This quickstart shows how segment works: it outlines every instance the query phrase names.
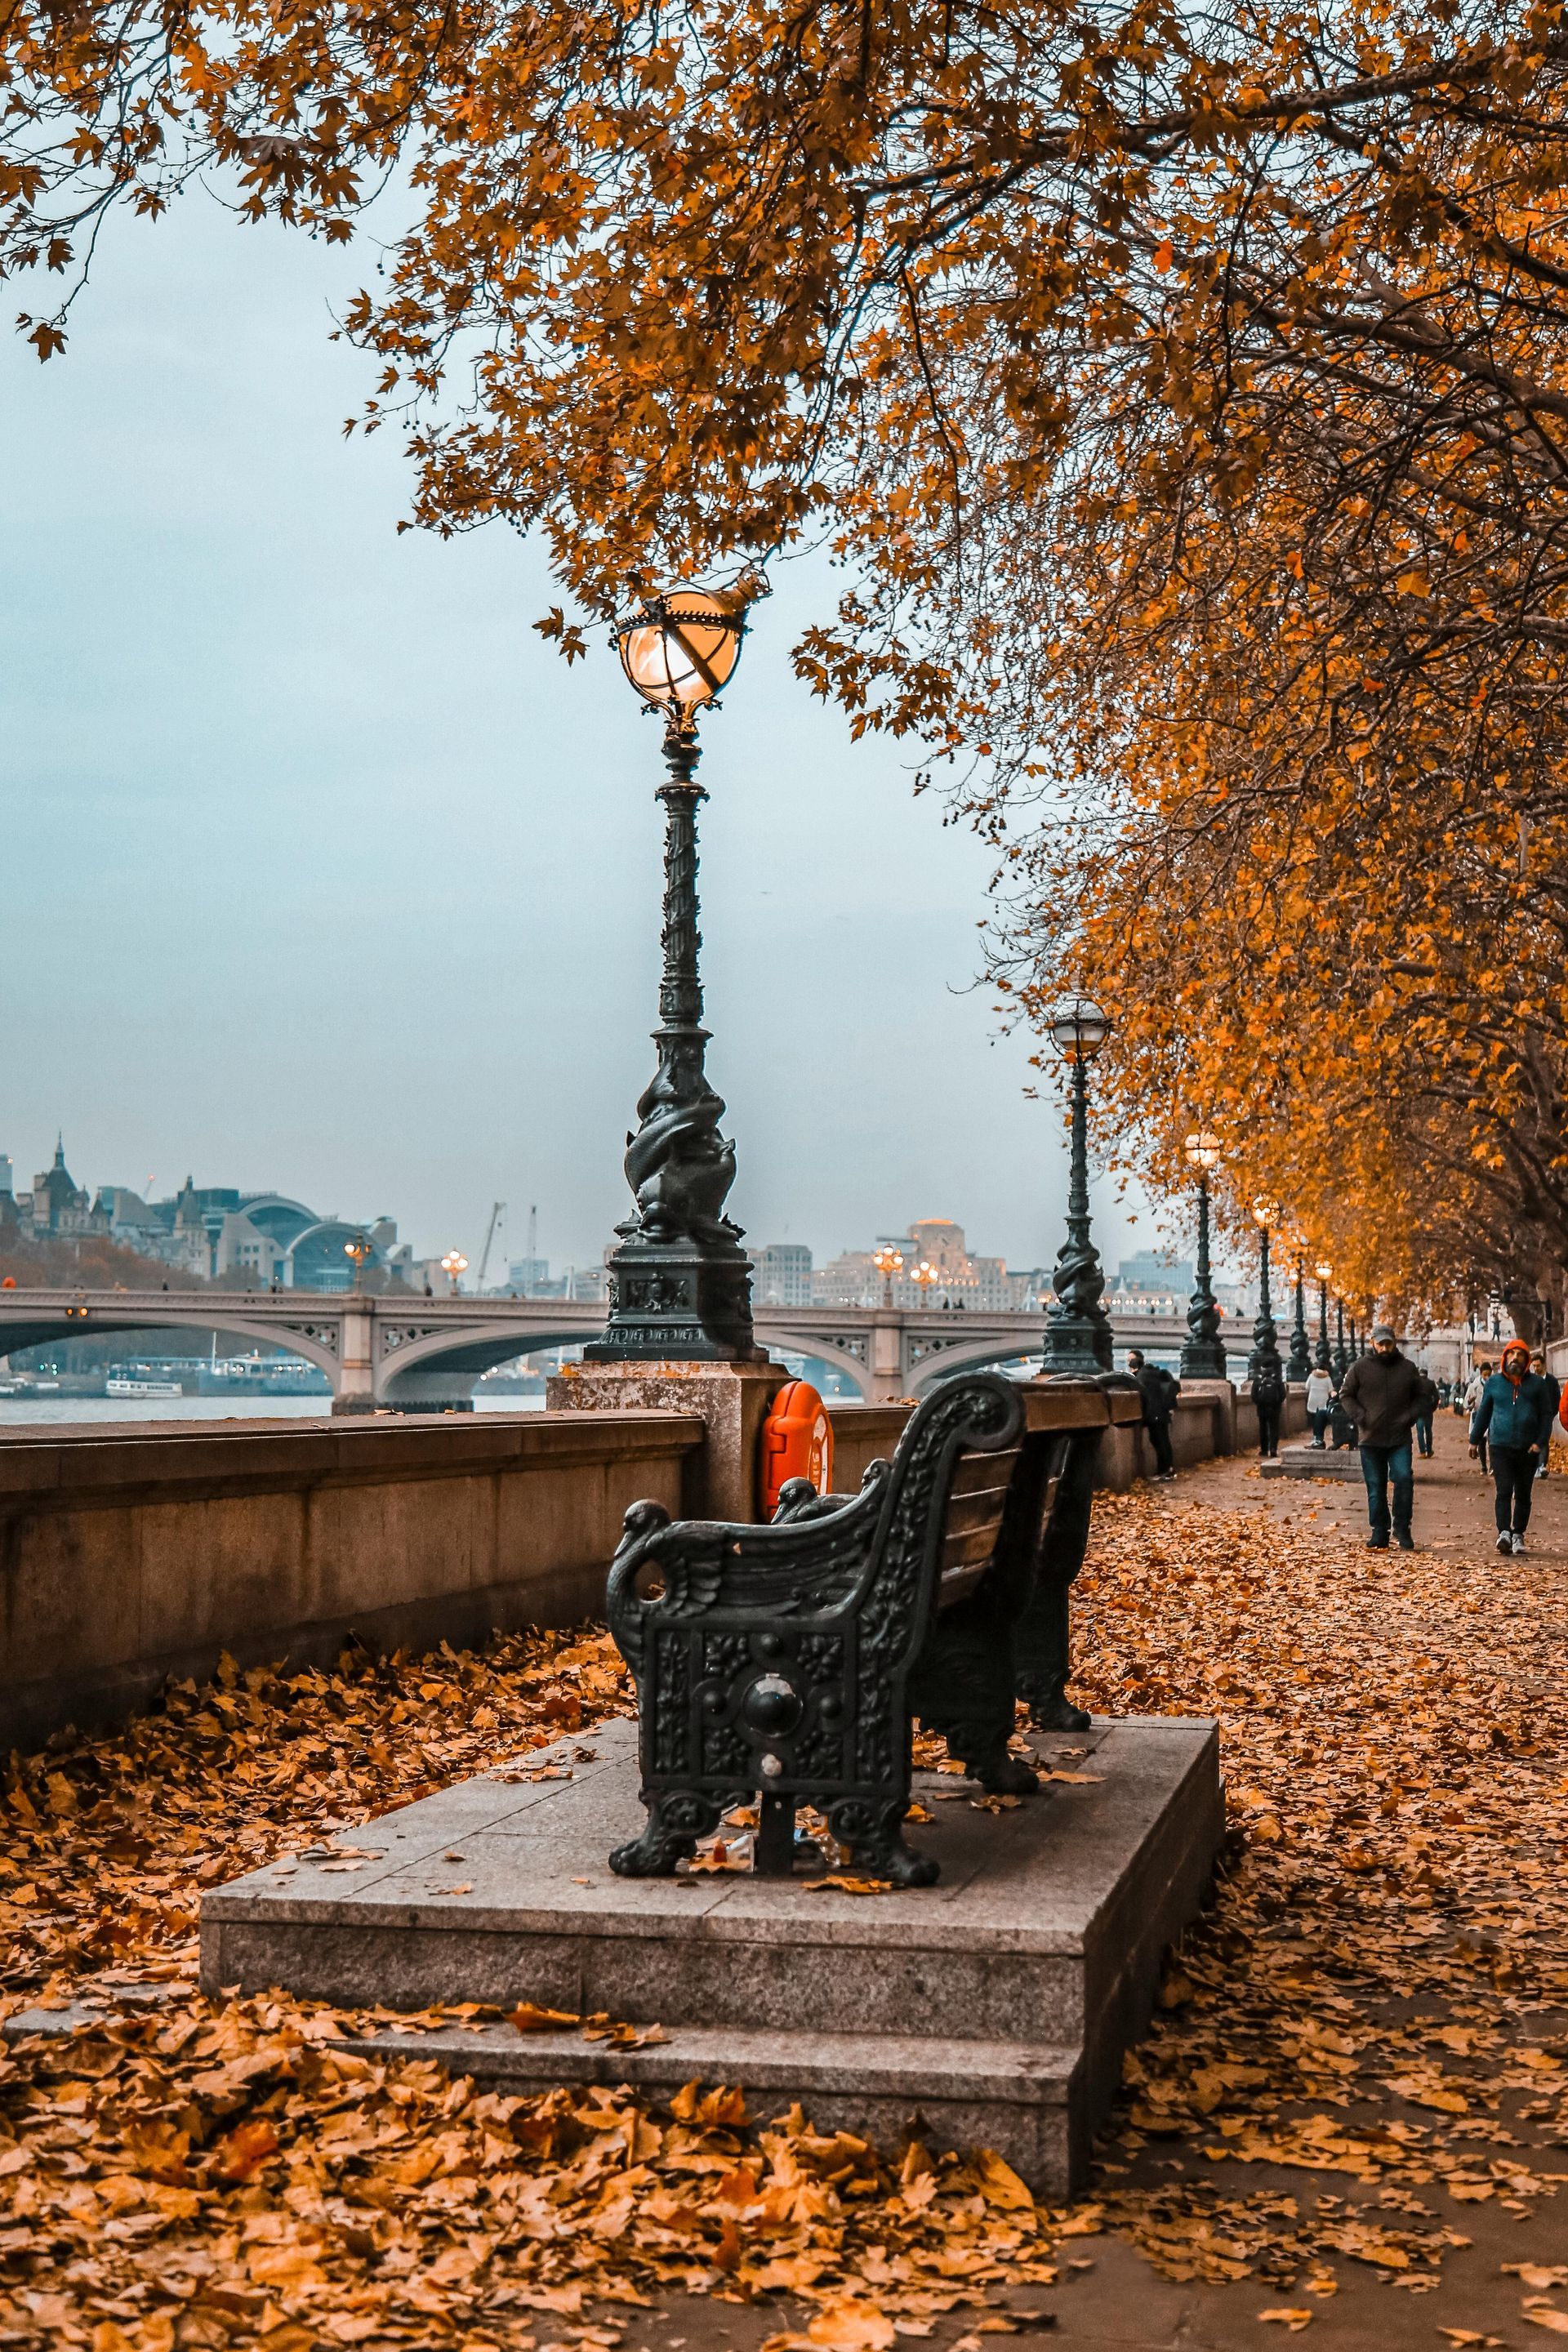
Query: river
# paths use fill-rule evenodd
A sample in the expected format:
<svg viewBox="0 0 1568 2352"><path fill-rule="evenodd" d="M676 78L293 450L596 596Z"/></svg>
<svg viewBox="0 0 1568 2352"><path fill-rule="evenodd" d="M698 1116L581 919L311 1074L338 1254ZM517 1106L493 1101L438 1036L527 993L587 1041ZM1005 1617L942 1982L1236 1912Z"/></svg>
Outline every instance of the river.
<svg viewBox="0 0 1568 2352"><path fill-rule="evenodd" d="M225 1397L185 1397L178 1399L116 1399L84 1397L0 1398L0 1436L20 1430L58 1424L250 1421L269 1418L322 1418L331 1412L329 1396L262 1396L240 1402ZM542 1393L477 1397L476 1412L513 1412L542 1410Z"/></svg>

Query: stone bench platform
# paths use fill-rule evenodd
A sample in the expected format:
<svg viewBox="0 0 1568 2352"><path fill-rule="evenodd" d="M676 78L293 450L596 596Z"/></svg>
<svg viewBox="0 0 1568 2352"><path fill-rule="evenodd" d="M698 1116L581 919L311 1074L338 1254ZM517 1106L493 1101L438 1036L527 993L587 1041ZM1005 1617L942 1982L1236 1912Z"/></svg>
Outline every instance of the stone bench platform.
<svg viewBox="0 0 1568 2352"><path fill-rule="evenodd" d="M1262 1460L1258 1465L1263 1478L1317 1478L1348 1480L1359 1485L1362 1478L1358 1451L1349 1446L1317 1448L1310 1444L1283 1445L1277 1456Z"/></svg>
<svg viewBox="0 0 1568 2352"><path fill-rule="evenodd" d="M894 2146L913 2122L932 2145L994 2147L1045 2196L1064 2197L1081 2181L1127 2048L1147 2024L1163 1952L1200 1906L1224 1825L1215 1727L1203 1719L1101 1720L1078 1737L1035 1736L1040 1764L1099 1779L1047 1784L1035 1799L985 1811L973 1784L944 1774L918 1773L914 1793L933 1817L909 1834L942 1864L937 1886L864 1895L733 1871L700 1871L666 1880L617 1880L604 1857L640 1821L634 1724L619 1719L385 1816L338 1841L359 1867L331 1869L329 1851L281 1861L211 1893L202 1902L202 1982L410 2010L471 2000L510 2010L520 2002L660 2026L666 2038L634 2049L490 2022L432 2032L388 2031L353 2046L434 2058L510 2091L536 2093L566 2082L630 2083L661 2097L692 2078L746 2088L754 2113L774 2113L798 2099L820 2127L856 2129Z"/></svg>

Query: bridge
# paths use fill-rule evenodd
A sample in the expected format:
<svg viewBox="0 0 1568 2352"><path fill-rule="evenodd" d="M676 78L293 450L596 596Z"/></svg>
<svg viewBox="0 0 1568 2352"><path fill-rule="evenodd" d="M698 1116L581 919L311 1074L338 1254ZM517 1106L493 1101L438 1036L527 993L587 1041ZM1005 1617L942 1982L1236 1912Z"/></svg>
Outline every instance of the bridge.
<svg viewBox="0 0 1568 2352"><path fill-rule="evenodd" d="M433 1299L370 1293L71 1291L20 1288L0 1292L0 1356L49 1342L124 1333L216 1332L262 1349L282 1347L321 1370L331 1383L334 1412L434 1410L471 1402L474 1381L485 1370L526 1354L581 1345L604 1329L605 1308L596 1302L485 1297ZM753 1309L757 1341L774 1355L809 1356L844 1376L865 1402L917 1397L935 1381L961 1370L1038 1354L1043 1319L1037 1312L762 1306ZM1130 1314L1111 1317L1117 1345L1170 1351L1180 1348L1187 1328L1178 1318ZM1224 1337L1227 1355L1243 1360L1251 1348L1250 1327L1238 1322Z"/></svg>

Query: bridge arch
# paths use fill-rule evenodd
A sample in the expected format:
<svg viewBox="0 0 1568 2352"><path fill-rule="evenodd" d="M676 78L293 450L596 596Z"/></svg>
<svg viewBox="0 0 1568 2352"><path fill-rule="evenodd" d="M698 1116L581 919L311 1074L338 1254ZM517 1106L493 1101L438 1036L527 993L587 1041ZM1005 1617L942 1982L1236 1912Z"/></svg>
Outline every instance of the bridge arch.
<svg viewBox="0 0 1568 2352"><path fill-rule="evenodd" d="M410 1335L389 1346L392 1331L384 1326L380 1337L380 1359L376 1367L376 1391L389 1402L396 1402L399 1390L417 1373L477 1376L499 1364L549 1349L580 1346L597 1335L597 1328L584 1328L581 1323L564 1326L542 1315L537 1329L515 1319L453 1330L448 1327L420 1329L416 1308L409 1314Z"/></svg>
<svg viewBox="0 0 1568 2352"><path fill-rule="evenodd" d="M196 1303L200 1294L172 1294L182 1300L179 1307L107 1312L95 1305L89 1320L41 1313L22 1324L8 1323L0 1329L0 1353L14 1354L34 1347L100 1337L184 1331L223 1334L246 1340L262 1349L280 1349L300 1356L328 1376L336 1393L342 1366L333 1339L270 1319L250 1322L232 1310L203 1314Z"/></svg>
<svg viewBox="0 0 1568 2352"><path fill-rule="evenodd" d="M917 1399L946 1377L994 1364L1026 1360L1040 1353L1040 1348L1020 1343L1020 1335L993 1336L970 1342L957 1341L934 1349L921 1358L909 1373L909 1393Z"/></svg>

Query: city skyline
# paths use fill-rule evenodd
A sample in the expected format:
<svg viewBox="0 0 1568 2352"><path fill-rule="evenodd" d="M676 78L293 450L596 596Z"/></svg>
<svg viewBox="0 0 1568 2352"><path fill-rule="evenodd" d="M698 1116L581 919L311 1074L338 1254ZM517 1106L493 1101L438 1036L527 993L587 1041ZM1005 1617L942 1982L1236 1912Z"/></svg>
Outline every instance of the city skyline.
<svg viewBox="0 0 1568 2352"><path fill-rule="evenodd" d="M310 1223L331 1229L334 1255L342 1233L363 1232L385 1244L385 1262L411 1281L427 1277L448 1248L464 1252L469 1285L477 1283L486 1251L458 1234L428 1250L399 1238L395 1202L355 1216L334 1209L312 1210L275 1185L195 1184L193 1171L157 1197L153 1174L133 1187L102 1176L78 1186L65 1165L64 1128L58 1128L52 1165L35 1171L30 1192L16 1174L28 1156L0 1145L0 1234L14 1218L13 1203L24 1204L23 1226L68 1235L99 1233L188 1270L204 1272L195 1243L180 1247L183 1228L195 1235L204 1211L214 1278L228 1271L264 1280L283 1272L285 1250ZM965 1223L942 1215L882 1225L828 1254L794 1240L745 1237L752 1260L800 1255L816 1284L809 1293L757 1290L781 1303L830 1302L880 1291L880 1277L868 1272L875 1249L903 1245L910 1265L923 1257L943 1276L933 1295L973 1293L973 1303L989 1307L1024 1304L1026 1297L1048 1295L1050 1258L1026 1265L1004 1253L968 1256ZM541 1281L600 1272L608 1239L596 1255L576 1258L552 1252L535 1201L488 1226L488 1289L527 1285L531 1265ZM1178 1238L1149 1241L1119 1259L1102 1244L1108 1284L1115 1285L1139 1257L1193 1277ZM297 1213L278 1225L269 1244L244 1213L258 1203L288 1207ZM897 1302L907 1307L921 1301L906 1270L893 1278ZM42 1186L49 1189L48 1209L32 1207ZM516 1247L526 1235L526 1255Z"/></svg>

